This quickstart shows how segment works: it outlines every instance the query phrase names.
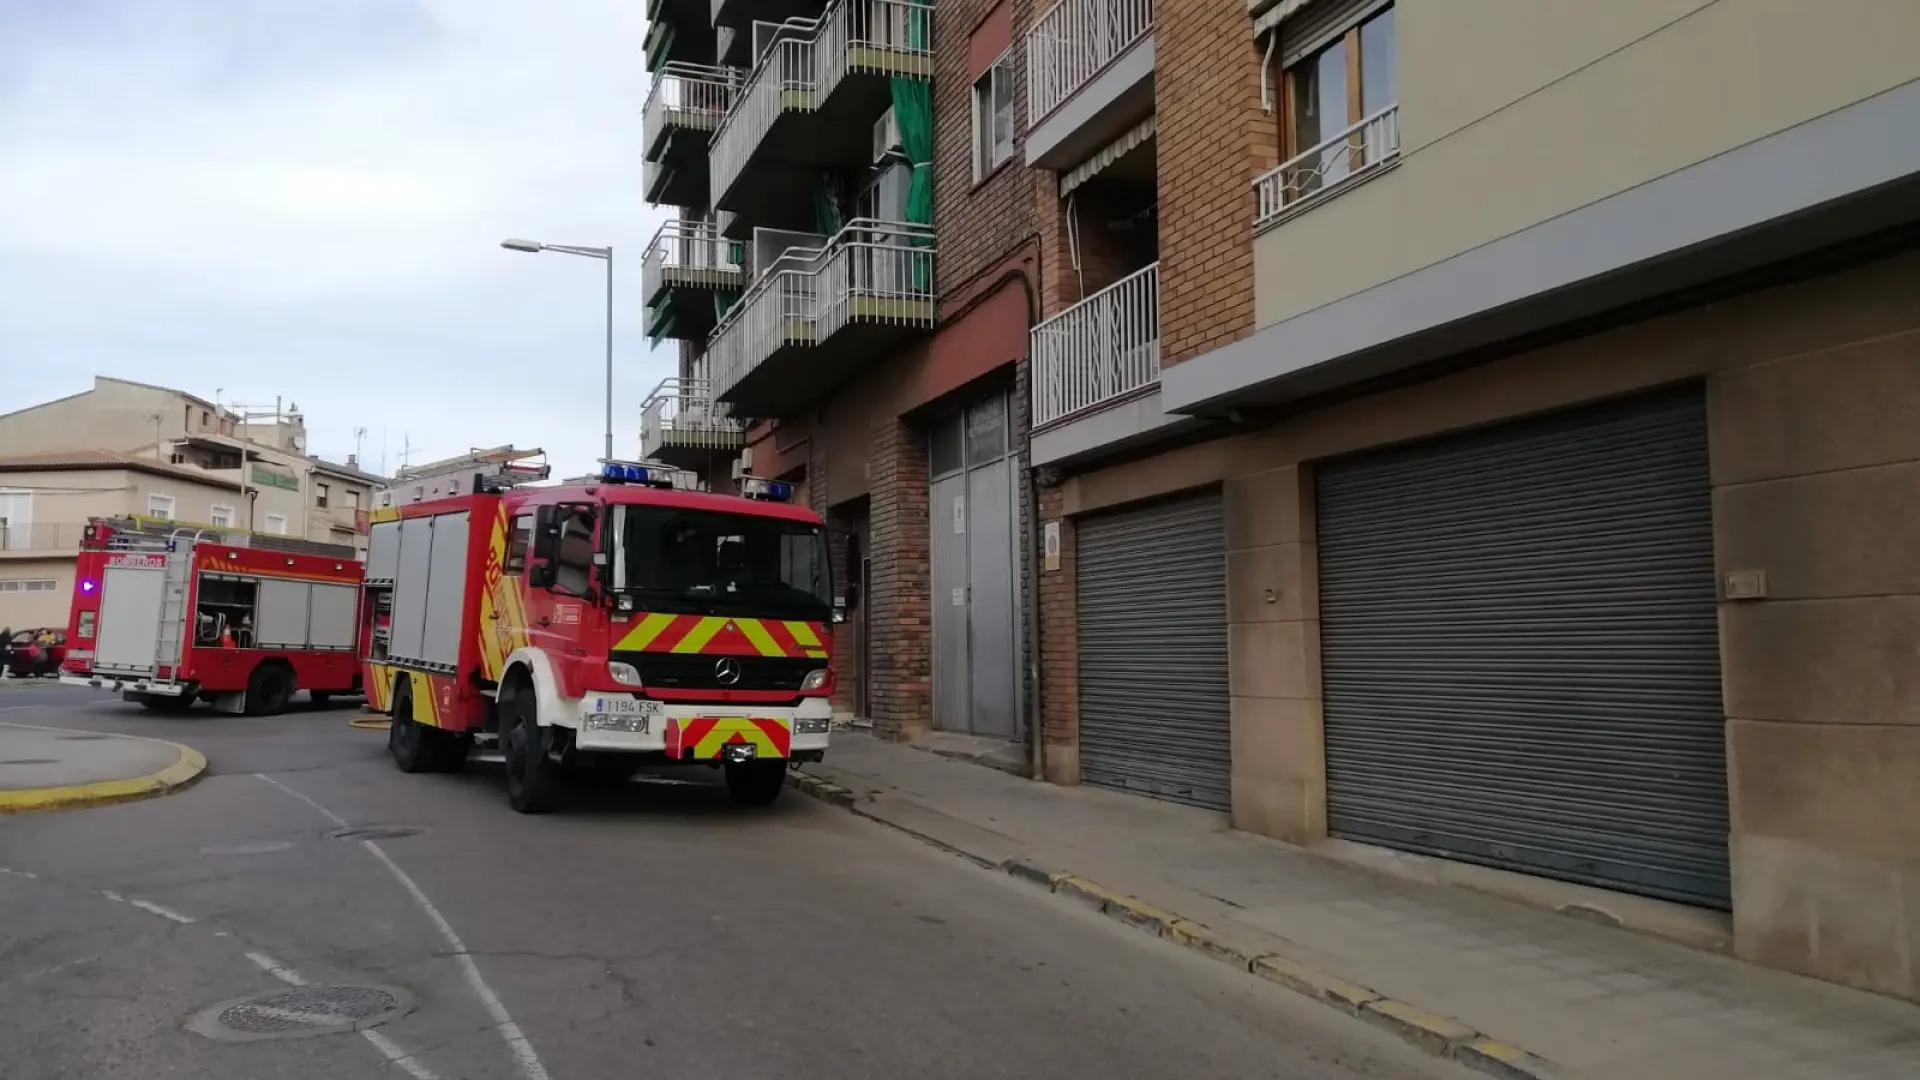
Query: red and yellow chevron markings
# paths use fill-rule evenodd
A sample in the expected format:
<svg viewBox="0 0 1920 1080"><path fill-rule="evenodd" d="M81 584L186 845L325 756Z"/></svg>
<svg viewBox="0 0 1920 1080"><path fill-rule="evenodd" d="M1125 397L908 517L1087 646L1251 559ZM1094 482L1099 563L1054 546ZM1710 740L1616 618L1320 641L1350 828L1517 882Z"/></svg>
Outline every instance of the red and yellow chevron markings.
<svg viewBox="0 0 1920 1080"><path fill-rule="evenodd" d="M509 545L511 524L505 503L498 507L491 527L480 595L479 643L483 672L486 678L497 681L501 676L506 658L527 642L525 609L520 589L523 578L504 576L503 572Z"/></svg>
<svg viewBox="0 0 1920 1080"><path fill-rule="evenodd" d="M613 647L617 650L662 652L687 655L742 655L826 659L829 653L823 643L824 623L661 613L643 613Z"/></svg>
<svg viewBox="0 0 1920 1080"><path fill-rule="evenodd" d="M669 718L665 734L665 751L669 757L677 759L710 760L720 757L723 747L733 744L748 744L754 746L756 758L786 758L790 752L791 731L787 720L775 718L697 718L682 720Z"/></svg>

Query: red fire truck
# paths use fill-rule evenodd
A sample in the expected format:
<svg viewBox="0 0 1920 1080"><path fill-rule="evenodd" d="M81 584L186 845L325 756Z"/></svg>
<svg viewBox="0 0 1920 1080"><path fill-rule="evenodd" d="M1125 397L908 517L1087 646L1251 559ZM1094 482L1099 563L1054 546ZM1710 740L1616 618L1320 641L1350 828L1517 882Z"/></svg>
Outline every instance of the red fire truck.
<svg viewBox="0 0 1920 1080"><path fill-rule="evenodd" d="M361 565L352 548L221 529L198 529L144 520L95 518L84 529L61 682L120 691L125 699L155 710L183 709L202 699L221 712L269 715L282 711L296 692L306 690L316 702L360 689L355 652Z"/></svg>
<svg viewBox="0 0 1920 1080"><path fill-rule="evenodd" d="M723 767L730 794L743 804L769 804L781 792L789 761L820 760L828 744L832 713L831 627L835 616L826 532L819 515L790 505L792 485L746 477L747 498L692 491L690 476L651 462L605 462L599 475L554 486L524 486L547 477L547 466L527 463L541 452L504 448L421 469L378 496L371 518L365 600L365 682L372 707L391 716L389 749L404 772L458 768L477 740L497 742L505 759L509 802L518 811L537 814L553 807L566 776L594 773L626 777L643 763L696 763Z"/></svg>

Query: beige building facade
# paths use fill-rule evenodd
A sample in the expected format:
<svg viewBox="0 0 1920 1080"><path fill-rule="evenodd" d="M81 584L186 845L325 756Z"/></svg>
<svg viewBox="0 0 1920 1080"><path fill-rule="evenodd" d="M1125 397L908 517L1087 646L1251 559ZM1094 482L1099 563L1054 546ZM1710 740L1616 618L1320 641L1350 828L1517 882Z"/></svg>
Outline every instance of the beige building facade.
<svg viewBox="0 0 1920 1080"><path fill-rule="evenodd" d="M1204 334L1162 322L1161 339L1212 344L1162 353L1157 377L1035 428L1045 555L1040 587L1047 777L1222 808L1238 827L1302 845L1343 844L1452 860L1503 875L1692 912L1746 959L1920 1000L1920 526L1920 80L1920 7L1884 1L1847 5L1847 16L1786 0L1384 3L1373 0L1257 2L1233 31L1261 86L1247 110L1276 124L1275 168L1247 175L1239 240L1253 256L1250 304L1223 295ZM1096 353L1075 385L1117 385ZM1143 684L1126 642L1157 665Z"/></svg>

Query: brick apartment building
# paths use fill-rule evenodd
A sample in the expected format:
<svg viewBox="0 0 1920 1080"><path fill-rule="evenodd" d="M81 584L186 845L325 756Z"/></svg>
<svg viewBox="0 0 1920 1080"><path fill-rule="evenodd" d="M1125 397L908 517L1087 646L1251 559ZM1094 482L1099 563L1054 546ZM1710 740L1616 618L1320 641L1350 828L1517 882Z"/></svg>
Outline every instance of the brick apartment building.
<svg viewBox="0 0 1920 1080"><path fill-rule="evenodd" d="M841 628L843 706L897 738L937 730L1030 741L1049 781L1094 783L1224 811L1237 827L1304 845L1333 840L1477 865L1569 903L1600 889L1693 910L1749 959L1920 999L1920 535L1920 58L1920 7L1870 1L1840 20L1781 0L1253 0L1088 0L922 3L884 0L656 0L648 48L647 197L682 209L649 252L645 287L656 334L681 342L682 370L648 402L645 448L726 483L731 462L796 481L836 528L853 615Z"/></svg>

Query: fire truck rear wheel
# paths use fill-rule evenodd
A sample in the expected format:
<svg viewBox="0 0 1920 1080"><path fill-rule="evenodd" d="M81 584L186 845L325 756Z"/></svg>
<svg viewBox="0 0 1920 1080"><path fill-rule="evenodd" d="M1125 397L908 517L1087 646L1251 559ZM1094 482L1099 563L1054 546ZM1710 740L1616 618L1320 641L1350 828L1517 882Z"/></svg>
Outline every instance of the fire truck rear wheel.
<svg viewBox="0 0 1920 1080"><path fill-rule="evenodd" d="M245 711L250 716L269 716L281 713L289 702L295 689L292 673L276 663L268 663L256 668L249 679L245 697Z"/></svg>
<svg viewBox="0 0 1920 1080"><path fill-rule="evenodd" d="M537 724L537 699L532 689L522 685L514 693L502 719L507 726L501 740L506 771L509 802L514 810L527 814L545 813L553 809L557 801L560 784L559 767L548 755L546 733Z"/></svg>
<svg viewBox="0 0 1920 1080"><path fill-rule="evenodd" d="M724 766L725 780L729 793L735 802L750 806L766 806L774 802L784 788L788 765L785 759L730 763Z"/></svg>

